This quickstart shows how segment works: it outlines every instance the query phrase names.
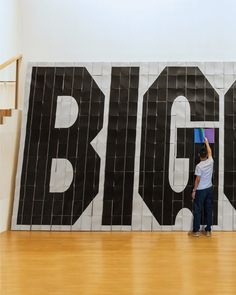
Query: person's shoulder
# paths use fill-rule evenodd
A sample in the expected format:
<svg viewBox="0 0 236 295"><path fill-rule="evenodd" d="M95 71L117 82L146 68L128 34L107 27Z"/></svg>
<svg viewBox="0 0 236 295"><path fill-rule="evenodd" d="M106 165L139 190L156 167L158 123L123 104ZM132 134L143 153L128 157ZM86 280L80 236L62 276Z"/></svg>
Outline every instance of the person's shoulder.
<svg viewBox="0 0 236 295"><path fill-rule="evenodd" d="M196 166L196 168L201 168L202 164L202 161L200 161Z"/></svg>
<svg viewBox="0 0 236 295"><path fill-rule="evenodd" d="M209 156L208 159L209 162L214 162L214 160L212 156Z"/></svg>

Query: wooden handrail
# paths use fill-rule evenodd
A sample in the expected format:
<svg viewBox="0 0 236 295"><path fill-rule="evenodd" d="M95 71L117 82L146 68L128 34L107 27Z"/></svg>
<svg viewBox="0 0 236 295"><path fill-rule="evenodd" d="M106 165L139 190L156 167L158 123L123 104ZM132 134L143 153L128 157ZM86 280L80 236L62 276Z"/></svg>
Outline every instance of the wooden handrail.
<svg viewBox="0 0 236 295"><path fill-rule="evenodd" d="M12 112L12 110L10 109L1 109L0 112L0 125L3 124L3 117L6 117L9 116L7 117L11 116Z"/></svg>
<svg viewBox="0 0 236 295"><path fill-rule="evenodd" d="M9 65L15 62L16 64L16 79L15 84L16 82L15 91L15 109L19 108L18 107L18 100L19 92L18 94L19 82L19 72L20 62L22 58L22 56L23 55L19 54L13 57L1 64L0 65L0 70L4 69L5 68Z"/></svg>
<svg viewBox="0 0 236 295"><path fill-rule="evenodd" d="M21 59L22 59L22 55L20 54L18 55L17 55L4 62L5 63L0 64L0 70L4 69L4 68L13 63Z"/></svg>

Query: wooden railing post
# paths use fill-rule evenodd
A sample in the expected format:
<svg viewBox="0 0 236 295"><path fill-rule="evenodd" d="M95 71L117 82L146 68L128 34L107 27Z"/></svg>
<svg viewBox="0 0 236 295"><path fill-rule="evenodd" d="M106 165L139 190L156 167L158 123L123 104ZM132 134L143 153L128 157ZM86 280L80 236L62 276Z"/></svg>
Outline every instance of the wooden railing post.
<svg viewBox="0 0 236 295"><path fill-rule="evenodd" d="M19 84L19 64L20 60L18 58L16 61L16 77L15 92L15 109L19 108L18 107L18 96L19 88L18 90Z"/></svg>

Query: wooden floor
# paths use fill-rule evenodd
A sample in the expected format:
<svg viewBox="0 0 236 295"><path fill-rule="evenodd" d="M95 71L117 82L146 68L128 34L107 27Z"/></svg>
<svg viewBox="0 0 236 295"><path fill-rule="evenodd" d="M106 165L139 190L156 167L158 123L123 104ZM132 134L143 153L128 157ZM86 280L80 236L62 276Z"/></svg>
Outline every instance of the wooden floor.
<svg viewBox="0 0 236 295"><path fill-rule="evenodd" d="M91 295L122 294L136 295L147 294L186 294L190 295L209 294L236 294L236 232L216 232L210 239L204 236L193 238L182 232L168 233L132 233L128 232L120 233L108 233L22 232L7 232L0 235L1 274L0 279L0 295L7 295L35 295L56 294L60 295L87 294Z"/></svg>

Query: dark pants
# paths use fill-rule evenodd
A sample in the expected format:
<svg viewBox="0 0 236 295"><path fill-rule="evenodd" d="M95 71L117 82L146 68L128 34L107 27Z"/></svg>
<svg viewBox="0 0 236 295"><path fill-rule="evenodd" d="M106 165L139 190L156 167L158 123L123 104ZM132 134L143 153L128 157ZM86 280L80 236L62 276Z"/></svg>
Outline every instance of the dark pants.
<svg viewBox="0 0 236 295"><path fill-rule="evenodd" d="M200 230L201 215L202 209L203 208L206 215L206 222L207 224L205 230L207 231L211 231L212 219L213 196L213 191L212 187L209 188L201 190L197 190L193 204L193 213L194 217L193 224L193 232L196 232Z"/></svg>

